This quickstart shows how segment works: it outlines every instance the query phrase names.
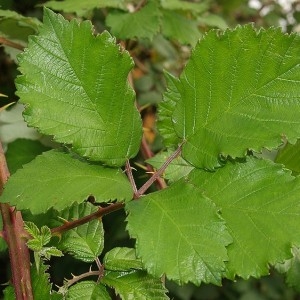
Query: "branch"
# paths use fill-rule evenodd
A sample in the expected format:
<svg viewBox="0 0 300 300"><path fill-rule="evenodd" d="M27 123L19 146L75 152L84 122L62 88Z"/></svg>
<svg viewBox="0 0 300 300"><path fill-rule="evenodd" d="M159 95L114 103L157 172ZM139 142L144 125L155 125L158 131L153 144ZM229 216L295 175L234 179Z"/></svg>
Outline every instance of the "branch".
<svg viewBox="0 0 300 300"><path fill-rule="evenodd" d="M23 51L25 47L19 44L6 39L7 38L1 37L0 38L0 44L1 44L17 49L21 51Z"/></svg>
<svg viewBox="0 0 300 300"><path fill-rule="evenodd" d="M7 203L0 203L0 209L2 217L3 227L2 235L8 246L10 261L12 276L12 282L14 287L16 298L18 300L33 300L30 272L30 255L25 238L27 235L24 229L22 215ZM1 143L0 144L0 194L3 190L3 187L9 176L9 172L7 166L5 157Z"/></svg>
<svg viewBox="0 0 300 300"><path fill-rule="evenodd" d="M136 198L137 198L141 197L154 182L163 174L165 170L174 159L181 153L183 143L181 143L174 153L169 157L161 167L160 169L156 171L148 181L137 191Z"/></svg>
<svg viewBox="0 0 300 300"><path fill-rule="evenodd" d="M58 227L51 229L51 234L54 235L60 235L64 232L77 227L91 221L95 219L98 219L110 213L118 210L124 208L125 204L122 202L117 202L115 203L108 205L110 206L104 207L105 208L100 207L97 212L93 213L89 215L73 221L68 221L64 224Z"/></svg>
<svg viewBox="0 0 300 300"><path fill-rule="evenodd" d="M145 137L143 135L141 146L141 152L144 159L148 159L153 157L154 156L149 146L146 141ZM165 182L161 177L157 177L155 182L159 190L162 189L166 188L167 186ZM150 173L155 173L153 168L151 165L147 164L147 171Z"/></svg>

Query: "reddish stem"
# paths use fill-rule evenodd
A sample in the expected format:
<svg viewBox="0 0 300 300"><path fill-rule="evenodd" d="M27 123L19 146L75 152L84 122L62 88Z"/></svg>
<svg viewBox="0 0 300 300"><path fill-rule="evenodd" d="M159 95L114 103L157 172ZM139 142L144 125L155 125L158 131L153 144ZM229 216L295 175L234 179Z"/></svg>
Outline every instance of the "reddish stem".
<svg viewBox="0 0 300 300"><path fill-rule="evenodd" d="M149 146L145 138L143 136L141 146L141 150L142 156L146 159L152 158L154 155ZM166 188L167 186L165 182L161 177L157 177L155 182L159 190L162 189ZM151 165L147 164L147 171L150 173L155 173L153 168Z"/></svg>
<svg viewBox="0 0 300 300"><path fill-rule="evenodd" d="M161 168L157 170L147 182L137 191L135 199L136 198L138 198L143 195L152 184L161 176L169 165L181 152L182 147L183 143L179 145L179 146L175 151L164 163L161 167Z"/></svg>
<svg viewBox="0 0 300 300"><path fill-rule="evenodd" d="M93 220L96 219L103 217L105 215L118 210L124 208L125 204L122 202L116 202L104 208L100 207L97 212L93 213L89 215L73 221L68 221L64 224L58 227L51 229L52 236L53 235L59 235L66 231L77 227Z"/></svg>
<svg viewBox="0 0 300 300"><path fill-rule="evenodd" d="M2 217L3 227L2 235L8 246L12 276L12 282L14 287L16 298L18 300L29 300L33 299L30 271L30 256L25 237L28 236L23 226L23 221L21 213L17 211L6 203L0 203L0 209ZM9 172L7 166L5 157L1 143L0 144L0 194L3 191L3 187L9 176Z"/></svg>

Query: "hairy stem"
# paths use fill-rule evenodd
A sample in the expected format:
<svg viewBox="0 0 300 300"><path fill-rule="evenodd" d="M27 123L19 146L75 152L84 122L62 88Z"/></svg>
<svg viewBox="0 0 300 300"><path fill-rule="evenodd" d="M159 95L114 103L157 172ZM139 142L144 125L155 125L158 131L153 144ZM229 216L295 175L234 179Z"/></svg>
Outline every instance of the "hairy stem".
<svg viewBox="0 0 300 300"><path fill-rule="evenodd" d="M77 227L93 220L96 219L103 217L105 215L118 210L124 208L125 204L122 202L116 202L104 208L100 207L97 212L93 213L89 215L73 221L68 221L64 224L58 227L56 227L52 229L51 230L52 235L60 235L64 232Z"/></svg>
<svg viewBox="0 0 300 300"><path fill-rule="evenodd" d="M3 224L3 228L2 235L8 246L10 261L12 276L12 282L14 287L16 298L18 300L29 300L33 299L30 271L30 257L29 250L26 244L26 240L27 234L23 226L23 221L21 213L17 211L6 203L0 203L0 208ZM9 172L7 166L6 161L1 143L0 144L0 191L3 192L3 187L9 176Z"/></svg>

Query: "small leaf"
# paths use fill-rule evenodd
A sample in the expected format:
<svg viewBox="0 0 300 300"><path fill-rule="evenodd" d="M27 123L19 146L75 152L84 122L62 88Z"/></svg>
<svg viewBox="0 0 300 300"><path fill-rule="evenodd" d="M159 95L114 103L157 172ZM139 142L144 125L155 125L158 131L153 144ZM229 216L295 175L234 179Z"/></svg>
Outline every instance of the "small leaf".
<svg viewBox="0 0 300 300"><path fill-rule="evenodd" d="M230 163L214 172L207 172L200 170L194 170L189 175L189 182L202 190L204 194L212 200L220 210L225 221L229 232L233 238L233 243L228 248L227 276L232 279L237 275L246 279L251 276L260 277L269 273L269 266L283 261L291 257L291 246L300 244L299 228L300 224L300 202L299 198L300 182L300 177L292 177L288 171L268 160L263 160L252 158L248 158L246 163Z"/></svg>
<svg viewBox="0 0 300 300"><path fill-rule="evenodd" d="M45 245L49 243L51 238L52 237L50 228L46 226L42 226L40 231L43 242L43 245Z"/></svg>
<svg viewBox="0 0 300 300"><path fill-rule="evenodd" d="M141 257L142 261L148 272L156 277L161 277L164 273L170 279L183 283L190 281L199 285L202 281L208 283L221 284L222 273L226 270L224 261L228 260L226 246L231 243L231 238L226 230L224 222L217 213L217 209L210 199L204 196L200 190L182 180L175 183L170 187L164 190L147 195L138 201L134 201L127 203L126 208L128 212L127 222L128 222L127 228L131 236L136 239L136 246L137 256Z"/></svg>
<svg viewBox="0 0 300 300"><path fill-rule="evenodd" d="M111 287L113 287L123 300L129 300L133 299L146 300L150 299L153 300L158 300L169 299L166 295L166 290L162 283L160 279L154 278L146 273L145 271L135 271L128 272L106 272L106 273L102 280L104 284L106 284Z"/></svg>
<svg viewBox="0 0 300 300"><path fill-rule="evenodd" d="M31 270L31 276L33 292L34 299L55 299L55 300L59 299L63 299L62 295L59 295L59 296L55 293L52 294L52 286L49 281L48 266L41 263L38 272L34 264L32 265Z"/></svg>
<svg viewBox="0 0 300 300"><path fill-rule="evenodd" d="M62 236L56 247L64 252L68 252L76 258L83 261L88 262L93 262L101 253L103 249L104 245L104 233L102 224L101 220L96 219L70 230L69 230L62 234ZM89 203L84 203L80 204L74 204L72 207L65 210L59 215L66 220L75 220L88 215L92 213L98 211L96 207ZM62 223L56 225L62 225Z"/></svg>
<svg viewBox="0 0 300 300"><path fill-rule="evenodd" d="M300 135L300 86L299 82L300 74L300 59L298 52L300 45L300 36L295 34L283 34L280 29L255 30L252 25L245 25L221 33L212 30L198 43L176 86L177 90L174 97L178 98L178 91L180 95L171 118L174 129L178 137L187 142L183 145L182 156L196 167L212 169L221 165L219 156L243 157L249 148L258 152L264 147L269 148L276 148L281 144L283 135L293 143Z"/></svg>
<svg viewBox="0 0 300 300"><path fill-rule="evenodd" d="M137 258L135 253L135 249L123 247L116 247L118 248L114 248L105 254L104 261L105 269L107 270L120 271L127 271L131 269L140 269L142 268L142 264L141 260Z"/></svg>
<svg viewBox="0 0 300 300"><path fill-rule="evenodd" d="M173 160L168 166L164 173L164 178L168 179L170 183L171 182L174 182L185 176L189 173L195 168L188 163L180 156L179 156ZM145 161L148 163L151 164L154 168L159 169L167 159L174 152L169 150L170 151L162 152L157 154L153 157Z"/></svg>
<svg viewBox="0 0 300 300"><path fill-rule="evenodd" d="M106 288L101 284L97 284L96 282L90 281L82 281L73 286L70 287L67 294L66 299L69 300L94 300L98 299L105 300L111 300L111 298L106 290Z"/></svg>
<svg viewBox="0 0 300 300"><path fill-rule="evenodd" d="M19 76L17 80L17 93L22 103L26 105L24 116L28 124L39 129L43 134L53 135L57 142L72 144L74 151L94 161L100 161L112 166L122 166L128 158L134 157L139 149L142 132L141 120L140 115L134 103L134 92L127 82L128 72L133 68L133 61L128 53L115 44L115 40L107 31L94 37L92 23L88 20L81 23L74 19L69 22L48 9L44 9L44 24L41 28L38 36L31 37L28 47L25 52L20 55L20 70L23 75Z"/></svg>
<svg viewBox="0 0 300 300"><path fill-rule="evenodd" d="M124 12L120 12L116 11L111 13L107 16L106 21L107 26L111 27L111 33L121 39L141 38L145 38L152 39L154 35L158 33L160 28L160 18L161 14L157 1L151 0L146 5L136 12L130 13Z"/></svg>
<svg viewBox="0 0 300 300"><path fill-rule="evenodd" d="M24 229L35 239L39 238L40 234L40 231L38 227L32 222L25 222L24 225Z"/></svg>
<svg viewBox="0 0 300 300"><path fill-rule="evenodd" d="M82 202L90 195L92 195L101 202L117 199L120 201L132 198L132 189L130 184L125 175L120 170L105 168L99 165L92 165L74 158L67 154L54 150L52 150L44 153L18 171L10 178L5 186L4 192L0 199L1 203L9 202L20 210L29 209L34 214L38 214L46 212L49 208L53 207L59 211L71 205L75 202Z"/></svg>
<svg viewBox="0 0 300 300"><path fill-rule="evenodd" d="M84 16L91 11L96 8L106 8L110 7L119 8L124 8L125 10L124 0L87 0L83 1L79 0L66 0L62 1L48 1L42 4L44 5L44 6L52 9L58 11L63 11L69 13L73 12L77 14L79 16Z"/></svg>
<svg viewBox="0 0 300 300"><path fill-rule="evenodd" d="M40 255L41 257L45 257L48 261L51 257L52 256L59 257L63 256L63 255L62 251L59 250L55 247L43 247L41 251L40 250Z"/></svg>
<svg viewBox="0 0 300 300"><path fill-rule="evenodd" d="M189 19L185 17L181 14L173 11L163 10L163 13L161 29L163 35L171 39L175 39L184 44L189 44L193 46L195 45L201 36L201 34L198 28L197 21Z"/></svg>

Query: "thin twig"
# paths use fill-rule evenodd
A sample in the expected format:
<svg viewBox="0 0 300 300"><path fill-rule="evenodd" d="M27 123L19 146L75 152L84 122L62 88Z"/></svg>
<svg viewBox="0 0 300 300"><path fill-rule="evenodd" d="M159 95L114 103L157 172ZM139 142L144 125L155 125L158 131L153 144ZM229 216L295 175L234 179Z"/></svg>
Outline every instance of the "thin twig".
<svg viewBox="0 0 300 300"><path fill-rule="evenodd" d="M134 198L137 192L137 188L133 177L132 170L132 166L131 168L129 160L126 160L126 164L125 169L130 182L134 193Z"/></svg>
<svg viewBox="0 0 300 300"><path fill-rule="evenodd" d="M73 275L73 277L74 278L67 280L67 287L69 287L75 283L87 277L94 276L99 276L103 275L100 273L103 271L99 270L97 271L93 271L89 270L91 271L84 273L77 276Z"/></svg>
<svg viewBox="0 0 300 300"><path fill-rule="evenodd" d="M0 44L1 44L17 49L21 51L23 51L25 47L19 44L6 39L7 38L1 37L0 38Z"/></svg>
<svg viewBox="0 0 300 300"><path fill-rule="evenodd" d="M152 184L162 175L165 170L169 165L181 152L183 143L181 143L174 153L166 160L159 170L156 171L152 176L137 192L136 199L143 195Z"/></svg>
<svg viewBox="0 0 300 300"><path fill-rule="evenodd" d="M144 136L143 135L141 146L141 152L144 159L148 159L153 157L154 155L149 146ZM167 187L166 183L164 179L160 177L157 177L155 182L157 186L158 189L163 189ZM148 172L151 173L155 173L153 168L151 165L147 164L146 167Z"/></svg>
<svg viewBox="0 0 300 300"><path fill-rule="evenodd" d="M110 213L118 210L124 208L125 204L122 202L118 202L111 204L109 206L102 208L101 206L96 212L89 215L76 220L67 222L60 226L51 229L51 234L54 235L60 235L64 232L66 231L77 227L91 221L95 219L101 218L101 217Z"/></svg>

